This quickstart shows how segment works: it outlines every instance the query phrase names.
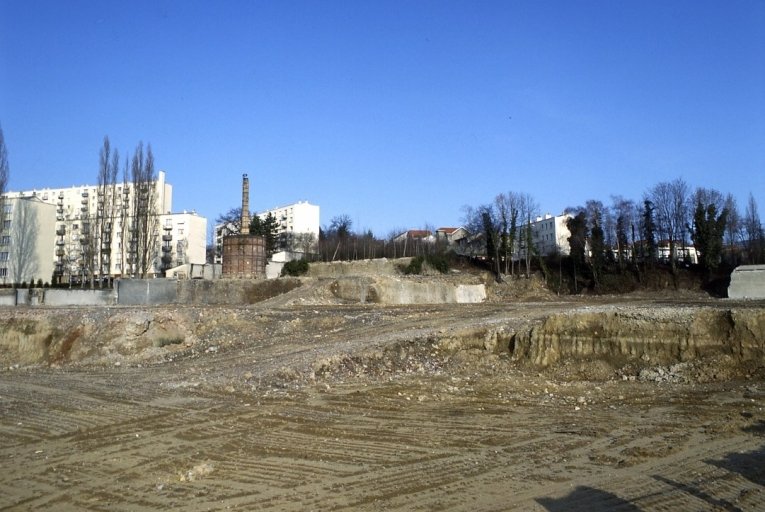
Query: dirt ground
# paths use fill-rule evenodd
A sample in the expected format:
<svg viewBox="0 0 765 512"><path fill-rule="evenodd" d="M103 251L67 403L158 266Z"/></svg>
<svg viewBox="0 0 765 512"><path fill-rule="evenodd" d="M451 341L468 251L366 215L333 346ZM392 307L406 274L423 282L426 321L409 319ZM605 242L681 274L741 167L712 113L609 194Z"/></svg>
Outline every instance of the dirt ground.
<svg viewBox="0 0 765 512"><path fill-rule="evenodd" d="M765 361L718 354L696 361L619 360L588 356L543 367L517 357L497 333L519 332L542 323L552 314L616 309L636 315L676 309L691 317L720 307L720 301L701 299L611 298L429 306L330 305L306 304L305 297L240 307L132 308L14 311L12 321L29 333L42 323L84 331L82 339L68 341L42 362L19 362L21 355L4 352L0 362L0 510L403 510L538 511L765 510ZM96 323L121 321L122 336L106 340ZM763 311L762 303L736 306ZM155 329L152 343L141 341Z"/></svg>

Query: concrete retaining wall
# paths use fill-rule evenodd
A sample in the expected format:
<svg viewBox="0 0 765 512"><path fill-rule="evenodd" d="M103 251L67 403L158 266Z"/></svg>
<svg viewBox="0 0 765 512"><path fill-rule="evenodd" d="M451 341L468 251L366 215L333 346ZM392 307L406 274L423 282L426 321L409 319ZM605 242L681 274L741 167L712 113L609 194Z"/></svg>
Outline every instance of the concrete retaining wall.
<svg viewBox="0 0 765 512"><path fill-rule="evenodd" d="M307 276L319 278L349 276L393 276L401 274L398 265L407 265L412 258L404 258L393 260L389 260L385 258L353 261L329 262L311 262Z"/></svg>
<svg viewBox="0 0 765 512"><path fill-rule="evenodd" d="M740 299L765 299L765 265L745 265L737 267L732 273L730 284L728 288L728 297Z"/></svg>
<svg viewBox="0 0 765 512"><path fill-rule="evenodd" d="M20 288L16 289L0 290L0 306L97 306L114 305L117 301L117 296L115 290L98 290L35 288L31 289Z"/></svg>
<svg viewBox="0 0 765 512"><path fill-rule="evenodd" d="M476 303L486 301L486 292L484 284L457 284L446 281L424 281L383 277L350 277L338 279L331 284L331 291L336 297L353 302L399 305L412 304Z"/></svg>
<svg viewBox="0 0 765 512"><path fill-rule="evenodd" d="M178 281L177 303L185 304L220 305L252 304L275 297L301 286L301 281L296 278L283 278L274 280L228 279L218 279L214 281L200 280L192 280Z"/></svg>
<svg viewBox="0 0 765 512"><path fill-rule="evenodd" d="M109 306L117 303L117 297L116 290L112 289L96 290L76 290L54 289L46 289L44 295L43 304L47 306Z"/></svg>
<svg viewBox="0 0 765 512"><path fill-rule="evenodd" d="M157 279L130 279L128 280L121 280L116 282L118 302L121 305L154 305L175 303L177 300L177 282L173 280Z"/></svg>
<svg viewBox="0 0 765 512"><path fill-rule="evenodd" d="M16 290L12 289L0 289L0 306L16 306Z"/></svg>
<svg viewBox="0 0 765 512"><path fill-rule="evenodd" d="M245 286L252 281L220 279L215 281L201 280L187 280L178 282L178 293L177 298L179 303L189 304L214 305L244 303L245 291Z"/></svg>

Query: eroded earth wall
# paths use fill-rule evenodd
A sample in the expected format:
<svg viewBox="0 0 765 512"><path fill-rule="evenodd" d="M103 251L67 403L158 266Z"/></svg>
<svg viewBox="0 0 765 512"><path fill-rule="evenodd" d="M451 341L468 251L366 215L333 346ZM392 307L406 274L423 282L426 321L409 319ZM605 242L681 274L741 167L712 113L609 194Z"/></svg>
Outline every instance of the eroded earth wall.
<svg viewBox="0 0 765 512"><path fill-rule="evenodd" d="M613 368L630 363L668 364L724 356L736 362L763 366L765 359L765 307L663 306L627 306L571 307L569 311L544 313L549 304L530 313L521 310L507 311L503 307L483 305L464 306L444 305L421 309L373 306L301 308L273 311L265 309L178 306L170 308L81 308L75 310L22 308L5 308L0 324L0 365L89 363L112 364L116 360L161 361L180 351L200 352L211 346L245 346L261 338L274 346L291 345L296 352L307 355L306 349L321 351L324 343L341 343L344 355L363 358L393 347L421 350L425 359L447 357L464 351L487 355L506 354L517 361L541 367L550 367L572 361L604 360Z"/></svg>

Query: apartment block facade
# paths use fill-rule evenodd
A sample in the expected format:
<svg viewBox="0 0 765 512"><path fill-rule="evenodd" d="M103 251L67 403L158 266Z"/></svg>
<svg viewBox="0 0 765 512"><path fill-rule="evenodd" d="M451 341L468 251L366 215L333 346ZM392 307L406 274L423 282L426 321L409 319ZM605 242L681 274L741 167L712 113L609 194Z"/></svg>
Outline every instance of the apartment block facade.
<svg viewBox="0 0 765 512"><path fill-rule="evenodd" d="M2 225L0 225L0 284L12 284L50 282L54 269L53 250L52 241L55 237L54 206L30 195L29 197L2 198Z"/></svg>
<svg viewBox="0 0 765 512"><path fill-rule="evenodd" d="M547 215L537 217L530 224L532 236L532 242L537 252L543 256L551 256L557 254L565 256L570 254L570 247L568 239L571 235L566 223L571 216L570 214L564 214L556 216L545 214Z"/></svg>
<svg viewBox="0 0 765 512"><path fill-rule="evenodd" d="M32 199L52 207L43 215L37 215L39 225L53 225L52 235L40 241L37 251L54 265L52 271L44 280L49 281L68 282L111 277L160 277L165 270L183 263L205 263L206 219L193 213L172 213L172 187L166 180L166 172L160 171L153 183L136 186L132 183L117 183L107 186L86 185L63 188L52 188L8 193L4 195L5 200ZM137 223L136 204L146 213Z"/></svg>

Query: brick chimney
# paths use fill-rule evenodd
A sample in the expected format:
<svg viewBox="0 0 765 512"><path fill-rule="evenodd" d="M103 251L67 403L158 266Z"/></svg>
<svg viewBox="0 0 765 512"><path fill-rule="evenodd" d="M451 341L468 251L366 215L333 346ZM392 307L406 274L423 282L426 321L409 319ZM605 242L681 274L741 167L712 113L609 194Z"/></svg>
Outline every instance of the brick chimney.
<svg viewBox="0 0 765 512"><path fill-rule="evenodd" d="M247 173L243 174L242 189L241 223L240 233L243 235L249 235L250 223L249 200L249 181Z"/></svg>

